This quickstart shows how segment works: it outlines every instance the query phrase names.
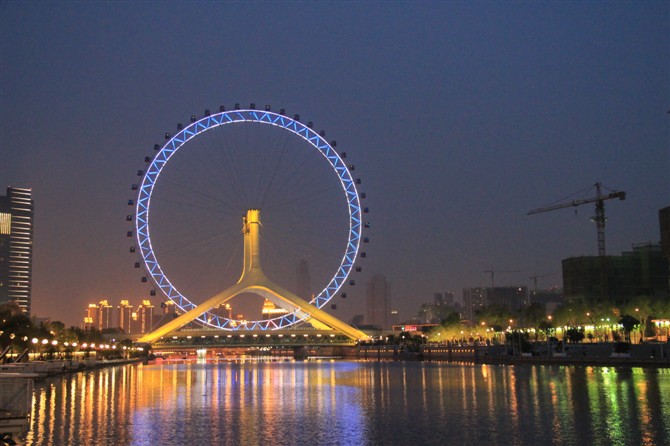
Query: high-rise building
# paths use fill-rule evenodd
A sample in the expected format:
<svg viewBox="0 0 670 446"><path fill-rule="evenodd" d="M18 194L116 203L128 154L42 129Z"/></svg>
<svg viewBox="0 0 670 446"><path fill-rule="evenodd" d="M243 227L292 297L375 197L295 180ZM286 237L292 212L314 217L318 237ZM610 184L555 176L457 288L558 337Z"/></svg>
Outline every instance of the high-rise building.
<svg viewBox="0 0 670 446"><path fill-rule="evenodd" d="M118 307L118 326L123 332L127 334L131 333L131 329L132 309L133 307L130 305L128 300L121 300L120 304Z"/></svg>
<svg viewBox="0 0 670 446"><path fill-rule="evenodd" d="M486 306L487 305L486 294L486 289L479 287L467 288L463 289L463 300L465 319L473 322L476 311Z"/></svg>
<svg viewBox="0 0 670 446"><path fill-rule="evenodd" d="M442 293L437 291L434 295L434 305L438 307L445 306L452 306L454 303L454 292L446 292Z"/></svg>
<svg viewBox="0 0 670 446"><path fill-rule="evenodd" d="M112 306L108 304L108 300L103 300L98 303L99 324L97 328L100 330L108 329L113 327L112 318Z"/></svg>
<svg viewBox="0 0 670 446"><path fill-rule="evenodd" d="M86 330L90 329L95 328L98 322L98 310L96 304L89 304L86 309L83 323L82 328Z"/></svg>
<svg viewBox="0 0 670 446"><path fill-rule="evenodd" d="M379 329L389 329L390 303L390 285L383 274L374 274L367 284L366 307L366 324L373 326Z"/></svg>
<svg viewBox="0 0 670 446"><path fill-rule="evenodd" d="M141 333L142 328L142 324L141 320L137 311L133 311L131 314L130 320L130 324L129 333L131 333L136 334Z"/></svg>
<svg viewBox="0 0 670 446"><path fill-rule="evenodd" d="M108 304L108 300L103 300L96 304L89 304L86 309L83 326L84 329L90 329L103 330L112 328L112 306Z"/></svg>
<svg viewBox="0 0 670 446"><path fill-rule="evenodd" d="M160 303L161 310L158 315L154 313L154 315L152 326L152 330L157 328L172 320L178 316L175 303L169 300Z"/></svg>
<svg viewBox="0 0 670 446"><path fill-rule="evenodd" d="M30 314L31 305L33 239L34 204L31 195L31 189L8 187L6 196L0 196L0 303L15 301L25 314Z"/></svg>
<svg viewBox="0 0 670 446"><path fill-rule="evenodd" d="M149 300L143 300L141 305L139 305L138 310L138 316L140 328L140 333L150 333L153 327L153 323L154 307Z"/></svg>
<svg viewBox="0 0 670 446"><path fill-rule="evenodd" d="M175 314L177 314L177 310L176 306L173 301L169 300L162 303L161 302L162 314L165 315L170 315L174 317Z"/></svg>

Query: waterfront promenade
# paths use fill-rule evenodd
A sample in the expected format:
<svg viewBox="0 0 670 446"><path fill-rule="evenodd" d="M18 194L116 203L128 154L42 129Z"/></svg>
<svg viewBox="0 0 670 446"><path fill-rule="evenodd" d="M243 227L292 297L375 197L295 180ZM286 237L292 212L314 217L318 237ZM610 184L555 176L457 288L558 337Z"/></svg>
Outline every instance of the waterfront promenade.
<svg viewBox="0 0 670 446"><path fill-rule="evenodd" d="M413 360L459 362L469 362L485 364L546 364L571 365L616 366L655 367L670 367L670 345L666 343L647 343L628 345L627 352L615 352L615 346L611 343L590 343L568 344L559 352L553 351L543 343L535 343L531 352L524 353L515 350L509 345L477 345L459 344L436 346L423 346L417 349L410 350L395 346L362 346L357 349L355 357L368 360Z"/></svg>

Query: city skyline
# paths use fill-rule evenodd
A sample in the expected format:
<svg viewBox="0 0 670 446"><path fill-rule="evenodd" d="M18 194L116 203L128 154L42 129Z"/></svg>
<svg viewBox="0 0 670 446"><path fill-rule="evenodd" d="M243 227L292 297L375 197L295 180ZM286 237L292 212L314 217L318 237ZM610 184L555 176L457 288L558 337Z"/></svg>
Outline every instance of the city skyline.
<svg viewBox="0 0 670 446"><path fill-rule="evenodd" d="M9 2L0 9L0 186L30 187L36 204L32 313L79 325L69 308L84 308L90 301L152 298L133 265L137 257L128 255L126 201L134 196L129 189L155 144L190 116L238 103L283 108L326 130L347 152L362 180L370 210L367 255L346 300L338 300L335 315L345 321L365 312L365 283L374 273L384 274L393 285L392 307L406 320L439 291L453 291L459 301L464 288L491 286L488 270L519 271L495 275L496 285L530 285L537 275L540 289L560 284L561 259L597 253L596 228L589 220L595 209L589 205L528 217L528 210L572 199L571 195L597 182L627 193L627 200L606 202L608 254L619 255L635 243L659 241L658 210L670 204L668 133L668 5L657 1L643 4L402 4L306 5L295 11L276 4L145 5L25 3Z"/></svg>

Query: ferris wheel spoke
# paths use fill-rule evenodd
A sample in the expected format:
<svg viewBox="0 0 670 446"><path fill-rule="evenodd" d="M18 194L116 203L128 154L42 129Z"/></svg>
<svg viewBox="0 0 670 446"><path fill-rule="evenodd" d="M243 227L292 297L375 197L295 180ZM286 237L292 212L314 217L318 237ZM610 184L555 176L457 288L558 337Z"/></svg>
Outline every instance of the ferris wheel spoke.
<svg viewBox="0 0 670 446"><path fill-rule="evenodd" d="M268 181L266 182L266 186L263 191L260 197L260 202L262 207L264 207L268 199L270 193L274 185L277 175L280 170L280 166L285 157L288 145L288 136L286 136L283 143L276 163L274 163L274 167Z"/></svg>

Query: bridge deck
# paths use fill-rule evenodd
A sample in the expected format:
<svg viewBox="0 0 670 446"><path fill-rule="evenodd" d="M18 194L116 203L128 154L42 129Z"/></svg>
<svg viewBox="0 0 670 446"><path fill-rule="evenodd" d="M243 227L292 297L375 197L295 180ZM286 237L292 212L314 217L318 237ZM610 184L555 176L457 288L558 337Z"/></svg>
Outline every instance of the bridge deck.
<svg viewBox="0 0 670 446"><path fill-rule="evenodd" d="M343 334L333 330L299 329L276 331L226 331L206 329L190 329L174 332L167 336L162 337L151 343L152 348L191 348L260 347L285 347L308 346L356 346L356 341ZM130 338L140 337L142 335L128 336L117 336L117 337Z"/></svg>

